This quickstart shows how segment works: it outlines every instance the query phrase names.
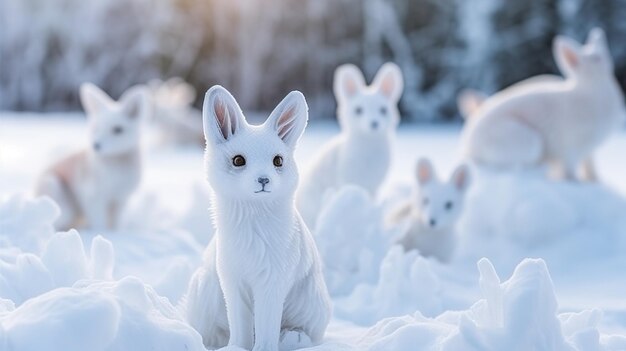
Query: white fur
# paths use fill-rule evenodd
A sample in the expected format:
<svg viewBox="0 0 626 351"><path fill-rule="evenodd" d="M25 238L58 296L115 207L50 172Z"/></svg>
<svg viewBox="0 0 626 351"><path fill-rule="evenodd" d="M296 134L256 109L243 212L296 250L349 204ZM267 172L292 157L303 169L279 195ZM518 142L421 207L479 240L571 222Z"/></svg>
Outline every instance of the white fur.
<svg viewBox="0 0 626 351"><path fill-rule="evenodd" d="M408 231L396 242L404 247L406 251L413 250L418 250L423 257L433 256L442 262L448 262L452 257L456 244L455 228L458 220L462 213L465 193L470 183L469 169L464 165L459 166L447 182L439 180L430 162L425 159L418 161L417 174L417 181L418 185L411 200L396 209L388 218L388 223L392 225L408 222L409 226Z"/></svg>
<svg viewBox="0 0 626 351"><path fill-rule="evenodd" d="M200 332L206 345L212 347L235 346L250 350L277 351L280 340L292 344L295 333L301 333L297 339L319 342L323 336L330 317L330 301L322 273L319 255L312 237L294 205L294 194L298 181L298 172L293 155L296 144L306 126L308 115L306 101L300 92L292 92L278 105L264 124L256 126L248 124L234 98L223 87L215 86L207 92L204 104L204 130L207 141L206 160L208 179L215 195L213 211L217 234L205 252L204 265L193 276L187 297L187 314L189 322ZM239 154L245 158L245 166L235 167L232 159ZM278 155L283 158L283 165L277 168L272 161ZM270 181L264 186L259 182L260 177Z"/></svg>
<svg viewBox="0 0 626 351"><path fill-rule="evenodd" d="M159 135L159 142L166 145L204 145L204 137L203 133L201 112L192 106L196 96L196 92L193 86L190 85L180 78L172 78L164 82L159 80L151 81L149 84L151 92L151 98L153 106L153 117L152 121Z"/></svg>
<svg viewBox="0 0 626 351"><path fill-rule="evenodd" d="M138 185L141 177L140 146L141 120L148 111L149 105L146 89L141 86L132 87L116 102L93 84L86 83L81 86L80 93L81 100L89 121L89 147L80 152L71 155L52 165L41 177L36 189L37 195L47 195L57 202L61 210L61 216L55 225L59 230L77 226L85 226L93 229L116 228L119 218L128 198Z"/></svg>
<svg viewBox="0 0 626 351"><path fill-rule="evenodd" d="M399 114L397 105L403 90L403 78L400 70L394 63L387 63L381 67L370 87L366 85L362 74L356 66L349 64L337 67L334 80L334 91L338 106L337 115L342 130L341 134L326 144L319 153L305 177L297 194L297 205L309 227L314 227L325 193L330 189L352 184L365 188L372 196L376 196L378 190L385 178L391 161L392 142L395 130L399 122Z"/></svg>
<svg viewBox="0 0 626 351"><path fill-rule="evenodd" d="M481 103L478 96L473 102L471 95L465 95L460 101L460 108L464 114L471 114L463 134L464 153L472 160L480 164L498 168L517 168L549 163L565 178L574 179L581 163L590 157L595 148L620 126L626 118L623 95L613 73L613 64L603 31L595 28L589 35L587 42L582 46L567 37L556 37L554 45L555 58L564 78L545 76L535 77L517 84L498 93ZM586 164L588 178L593 178L591 164Z"/></svg>

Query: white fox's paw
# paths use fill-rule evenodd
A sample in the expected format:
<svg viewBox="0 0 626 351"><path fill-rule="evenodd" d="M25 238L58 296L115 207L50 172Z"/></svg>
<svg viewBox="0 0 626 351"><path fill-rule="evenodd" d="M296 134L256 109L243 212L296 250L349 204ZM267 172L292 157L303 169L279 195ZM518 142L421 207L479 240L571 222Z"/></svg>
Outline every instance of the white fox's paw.
<svg viewBox="0 0 626 351"><path fill-rule="evenodd" d="M310 338L307 334L300 330L282 330L280 338L279 351L290 351L314 346Z"/></svg>

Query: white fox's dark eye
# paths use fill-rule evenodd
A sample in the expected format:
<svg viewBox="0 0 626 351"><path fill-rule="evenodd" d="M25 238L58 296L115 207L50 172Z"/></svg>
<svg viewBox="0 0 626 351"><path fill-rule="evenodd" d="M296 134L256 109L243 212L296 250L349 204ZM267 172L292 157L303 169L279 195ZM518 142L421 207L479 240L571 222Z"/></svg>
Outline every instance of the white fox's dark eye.
<svg viewBox="0 0 626 351"><path fill-rule="evenodd" d="M363 108L361 106L357 106L354 111L357 116L360 116L363 112Z"/></svg>
<svg viewBox="0 0 626 351"><path fill-rule="evenodd" d="M241 167L245 165L246 163L246 162L245 158L241 155L235 155L232 160L232 164L236 167Z"/></svg>
<svg viewBox="0 0 626 351"><path fill-rule="evenodd" d="M381 115L387 115L387 108L384 106L380 108L380 111Z"/></svg>
<svg viewBox="0 0 626 351"><path fill-rule="evenodd" d="M283 163L283 159L280 155L276 155L273 160L273 165L276 167L282 167Z"/></svg>
<svg viewBox="0 0 626 351"><path fill-rule="evenodd" d="M445 206L446 211L447 210L451 210L453 208L453 204L452 201L447 201L444 206Z"/></svg>
<svg viewBox="0 0 626 351"><path fill-rule="evenodd" d="M116 135L118 135L122 133L123 131L123 127L119 126L114 126L112 129L112 133Z"/></svg>

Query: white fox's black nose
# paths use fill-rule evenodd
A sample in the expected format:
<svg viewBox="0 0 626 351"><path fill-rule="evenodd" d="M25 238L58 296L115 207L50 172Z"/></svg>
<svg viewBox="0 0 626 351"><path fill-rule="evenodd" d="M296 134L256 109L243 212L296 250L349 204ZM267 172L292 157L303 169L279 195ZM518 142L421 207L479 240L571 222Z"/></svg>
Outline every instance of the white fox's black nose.
<svg viewBox="0 0 626 351"><path fill-rule="evenodd" d="M430 219L429 223L431 227L435 227L436 225L436 220L434 219Z"/></svg>
<svg viewBox="0 0 626 351"><path fill-rule="evenodd" d="M372 129L376 130L378 128L379 124L377 121L372 121L371 124Z"/></svg>
<svg viewBox="0 0 626 351"><path fill-rule="evenodd" d="M97 142L93 143L93 148L95 151L99 151L101 147L101 144Z"/></svg>
<svg viewBox="0 0 626 351"><path fill-rule="evenodd" d="M259 177L257 180L259 184L265 185L269 183L271 181L266 177Z"/></svg>

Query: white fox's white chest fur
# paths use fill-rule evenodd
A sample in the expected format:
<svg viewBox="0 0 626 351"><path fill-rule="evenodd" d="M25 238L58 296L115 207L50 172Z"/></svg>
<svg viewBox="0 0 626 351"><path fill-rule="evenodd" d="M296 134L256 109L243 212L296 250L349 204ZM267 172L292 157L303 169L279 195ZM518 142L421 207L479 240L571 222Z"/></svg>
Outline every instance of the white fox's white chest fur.
<svg viewBox="0 0 626 351"><path fill-rule="evenodd" d="M95 229L114 229L118 224L119 218L128 198L137 187L141 178L140 135L140 118L144 113L148 103L145 89L141 87L133 88L123 95L119 102L114 102L103 92L93 85L87 84L81 87L81 98L90 119L90 144L86 150L69 156L52 165L42 176L36 190L37 194L50 196L60 207L61 215L56 224L57 228L65 230L75 226L85 226Z"/></svg>
<svg viewBox="0 0 626 351"><path fill-rule="evenodd" d="M434 257L444 263L449 262L453 255L456 245L455 229L453 226L434 229L426 225L416 216L412 216L410 222L409 230L399 239L397 243L403 246L406 251L415 250L419 251L420 255L427 257Z"/></svg>
<svg viewBox="0 0 626 351"><path fill-rule="evenodd" d="M312 163L304 178L297 195L297 205L307 225L313 228L327 191L350 184L361 186L373 196L377 195L378 190L385 178L391 161L392 147L396 127L399 121L397 106L403 87L402 78L399 68L393 64L387 63L380 69L371 86L366 86L361 72L353 65L343 65L336 70L334 87L338 105L337 115L343 132L325 146Z"/></svg>
<svg viewBox="0 0 626 351"><path fill-rule="evenodd" d="M385 178L391 161L392 134L368 137L363 137L347 136L343 137L337 145L337 152L336 164L328 170L321 170L319 176L324 176L324 173L336 172L336 181L334 186L338 187L349 184L353 184L358 185L366 189L371 194L375 194Z"/></svg>
<svg viewBox="0 0 626 351"><path fill-rule="evenodd" d="M595 148L623 123L626 118L623 95L612 73L612 61L602 32L594 29L585 45L581 46L566 38L558 37L555 42L555 56L565 77L545 76L535 77L517 84L489 98L483 104L466 101L466 105L471 105L476 108L465 109L470 115L463 137L465 154L478 163L498 167L523 167L545 162L558 166L557 170L566 178L575 178L579 164L590 157ZM588 163L586 171L593 172Z"/></svg>
<svg viewBox="0 0 626 351"><path fill-rule="evenodd" d="M205 345L212 347L234 346L256 351L277 351L280 343L306 347L321 341L330 318L330 300L323 277L319 255L313 238L294 206L294 194L297 183L297 170L293 157L293 150L306 124L307 115L305 98L299 93L289 94L261 127L248 125L233 97L221 87L214 87L206 94L204 112L205 135L207 139L207 172L215 195L213 211L216 235L205 252L204 263L193 276L188 290L186 312L189 323L201 333Z"/></svg>

